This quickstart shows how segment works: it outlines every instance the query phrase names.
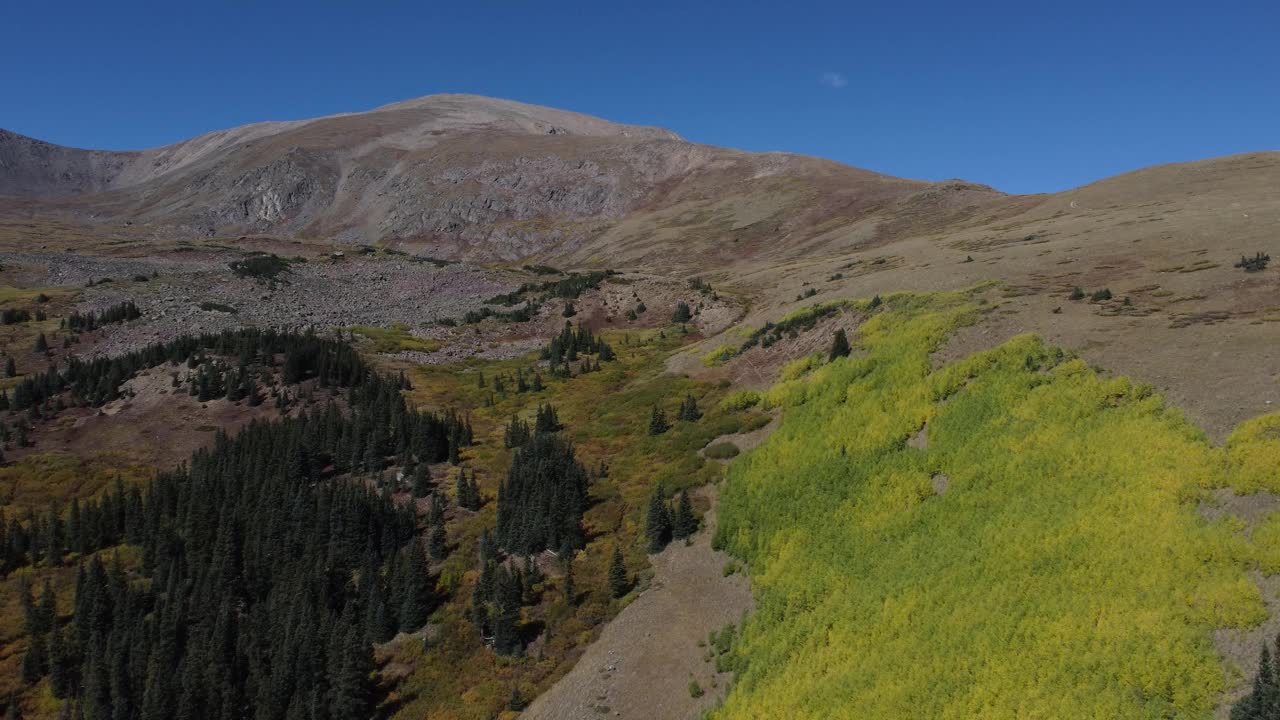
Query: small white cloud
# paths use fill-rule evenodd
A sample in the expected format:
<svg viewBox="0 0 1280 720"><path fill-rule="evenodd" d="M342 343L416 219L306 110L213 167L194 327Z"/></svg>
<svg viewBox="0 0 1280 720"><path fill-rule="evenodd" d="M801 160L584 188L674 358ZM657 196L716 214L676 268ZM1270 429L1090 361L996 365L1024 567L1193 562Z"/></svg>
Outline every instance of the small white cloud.
<svg viewBox="0 0 1280 720"><path fill-rule="evenodd" d="M848 83L848 79L843 74L832 71L827 71L821 74L820 82L826 86L837 89L845 87Z"/></svg>

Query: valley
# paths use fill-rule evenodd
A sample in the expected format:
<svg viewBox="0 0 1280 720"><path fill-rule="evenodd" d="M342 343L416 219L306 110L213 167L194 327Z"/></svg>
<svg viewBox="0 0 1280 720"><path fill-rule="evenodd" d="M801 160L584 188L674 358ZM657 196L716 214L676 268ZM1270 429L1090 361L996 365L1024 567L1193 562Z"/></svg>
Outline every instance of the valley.
<svg viewBox="0 0 1280 720"><path fill-rule="evenodd" d="M16 717L439 718L1232 717L1254 697L1259 653L1276 641L1280 465L1277 271L1261 258L1280 249L1280 153L1257 153L1149 168L1052 195L1008 195L974 182L905 180L796 154L743 152L686 142L672 132L491 98L447 94L312 120L252 124L141 152L79 150L0 132L0 347L9 366L0 382L0 584L0 704Z"/></svg>

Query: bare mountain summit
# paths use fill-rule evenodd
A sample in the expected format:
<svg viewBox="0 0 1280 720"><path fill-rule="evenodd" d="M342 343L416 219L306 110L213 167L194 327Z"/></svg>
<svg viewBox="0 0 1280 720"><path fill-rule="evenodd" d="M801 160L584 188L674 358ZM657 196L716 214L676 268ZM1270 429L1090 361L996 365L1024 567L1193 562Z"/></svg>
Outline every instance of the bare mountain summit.
<svg viewBox="0 0 1280 720"><path fill-rule="evenodd" d="M211 236L253 232L332 238L341 242L402 244L443 256L497 259L591 253L593 242L611 230L624 232L616 241L653 240L650 249L665 253L664 241L676 227L683 236L736 236L739 255L782 232L804 236L832 218L859 223L914 201L934 215L1001 197L989 188L898 179L818 159L781 153L749 153L689 143L668 130L619 124L576 113L477 96L435 95L356 113L299 121L259 123L206 134L169 146L129 153L65 148L7 132L0 135L0 189L9 213L145 225L181 236Z"/></svg>

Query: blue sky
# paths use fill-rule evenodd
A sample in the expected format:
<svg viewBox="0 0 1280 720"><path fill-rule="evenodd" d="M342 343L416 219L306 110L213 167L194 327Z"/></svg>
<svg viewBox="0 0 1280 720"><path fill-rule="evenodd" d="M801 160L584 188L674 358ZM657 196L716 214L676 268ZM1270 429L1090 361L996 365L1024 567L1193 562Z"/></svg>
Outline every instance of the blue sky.
<svg viewBox="0 0 1280 720"><path fill-rule="evenodd" d="M690 140L746 149L798 151L900 176L928 179L961 177L1012 192L1056 191L1146 165L1280 147L1280 2L961 3L695 2L594 3L465 0L461 2L235 2L189 3L81 2L11 2L4 11L5 41L0 44L0 127L67 145L123 149L170 143L206 131L266 119L291 119L356 110L436 92L469 92L562 107L620 121L667 126Z"/></svg>

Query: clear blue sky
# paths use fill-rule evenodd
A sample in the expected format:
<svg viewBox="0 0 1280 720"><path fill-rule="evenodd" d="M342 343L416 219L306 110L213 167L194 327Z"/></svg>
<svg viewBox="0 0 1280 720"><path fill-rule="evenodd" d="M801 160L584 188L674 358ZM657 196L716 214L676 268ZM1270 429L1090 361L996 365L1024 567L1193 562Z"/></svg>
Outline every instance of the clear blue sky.
<svg viewBox="0 0 1280 720"><path fill-rule="evenodd" d="M620 121L667 126L690 140L752 150L784 150L821 156L895 175L928 179L962 177L1013 192L1056 191L1145 165L1280 147L1280 2L975 3L804 1L761 3L683 0L628 3L509 0L382 2L91 2L11 2L4 10L5 40L0 45L0 127L67 145L119 149L162 145L213 129L270 119L291 119L356 110L436 92L477 93L561 107Z"/></svg>

